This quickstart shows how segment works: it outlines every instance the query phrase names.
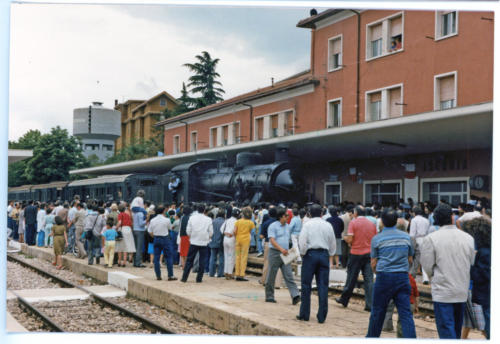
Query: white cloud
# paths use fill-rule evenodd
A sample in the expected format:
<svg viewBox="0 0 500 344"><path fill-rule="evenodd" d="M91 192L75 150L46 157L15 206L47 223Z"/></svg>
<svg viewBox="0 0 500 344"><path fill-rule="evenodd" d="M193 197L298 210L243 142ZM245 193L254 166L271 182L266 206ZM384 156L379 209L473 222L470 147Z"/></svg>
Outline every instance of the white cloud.
<svg viewBox="0 0 500 344"><path fill-rule="evenodd" d="M44 132L57 125L72 131L73 108L89 106L92 101L103 101L105 107L113 107L115 98L121 102L128 99L146 99L164 90L176 97L180 96L181 83L187 80L191 73L181 64L195 62L194 56L205 50L221 60L218 67L226 99L251 90L269 85L271 76L278 80L307 68L307 60L285 65L271 63L250 48L245 36L232 34L230 27L223 37L205 37L204 29L191 22L181 26L131 16L112 6L60 5L26 5L12 4L11 36L10 113L9 138L15 140L30 129L39 129Z"/></svg>

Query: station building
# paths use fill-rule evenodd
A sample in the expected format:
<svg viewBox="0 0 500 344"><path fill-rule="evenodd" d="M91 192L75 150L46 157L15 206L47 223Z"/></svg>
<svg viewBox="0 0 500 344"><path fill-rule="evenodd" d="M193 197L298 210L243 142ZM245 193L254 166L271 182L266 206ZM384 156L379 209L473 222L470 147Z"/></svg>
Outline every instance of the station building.
<svg viewBox="0 0 500 344"><path fill-rule="evenodd" d="M434 203L444 199L455 205L475 197L491 197L492 154L493 80L493 12L373 10L360 11L330 9L300 21L296 26L311 31L310 69L266 87L157 123L164 128L165 156L77 171L71 173L165 172L175 165L201 158L224 158L230 160L240 151L260 151L270 163L277 148L287 148L290 160L303 168L308 198L330 204L344 201L390 203L410 197L416 201L430 200Z"/></svg>

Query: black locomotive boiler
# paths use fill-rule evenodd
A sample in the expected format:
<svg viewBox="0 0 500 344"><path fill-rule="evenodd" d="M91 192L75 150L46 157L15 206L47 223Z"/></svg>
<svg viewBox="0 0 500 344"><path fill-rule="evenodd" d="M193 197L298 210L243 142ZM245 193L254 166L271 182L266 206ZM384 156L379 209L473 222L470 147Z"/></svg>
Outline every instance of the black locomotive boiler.
<svg viewBox="0 0 500 344"><path fill-rule="evenodd" d="M164 175L164 185L168 184L171 179L179 178L180 183L177 189L177 201L190 202L208 201L210 202L224 200L224 201L251 202L255 203L264 201L275 202L283 202L292 201L302 203L305 195L303 178L296 167L289 163L287 158L279 159L275 162L266 164L262 162L262 157L261 153L245 152L237 153L235 167L228 166L221 161L213 160L201 160L176 166ZM166 192L167 202L173 201L172 192Z"/></svg>

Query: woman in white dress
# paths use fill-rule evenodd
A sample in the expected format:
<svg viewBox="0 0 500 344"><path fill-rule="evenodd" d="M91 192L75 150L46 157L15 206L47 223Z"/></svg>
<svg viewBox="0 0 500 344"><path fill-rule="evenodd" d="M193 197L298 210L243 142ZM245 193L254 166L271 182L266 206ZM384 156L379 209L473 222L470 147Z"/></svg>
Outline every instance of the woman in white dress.
<svg viewBox="0 0 500 344"><path fill-rule="evenodd" d="M234 225L239 217L241 211L237 208L228 208L228 217L221 227L221 231L224 236L223 247L224 245L224 274L227 280L233 279L233 272L235 264L235 246Z"/></svg>
<svg viewBox="0 0 500 344"><path fill-rule="evenodd" d="M118 219L117 228L121 232L123 236L122 240L117 241L115 250L118 254L118 267L125 267L127 260L127 255L132 256L134 252L136 252L134 240L132 232L132 216L130 211L125 204L121 204L118 208L119 212L117 219Z"/></svg>

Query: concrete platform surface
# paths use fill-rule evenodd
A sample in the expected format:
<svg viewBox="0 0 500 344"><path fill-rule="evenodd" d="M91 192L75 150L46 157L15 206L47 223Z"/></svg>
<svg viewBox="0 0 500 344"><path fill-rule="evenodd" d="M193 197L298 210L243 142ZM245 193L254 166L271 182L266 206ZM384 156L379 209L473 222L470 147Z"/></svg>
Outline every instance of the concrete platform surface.
<svg viewBox="0 0 500 344"><path fill-rule="evenodd" d="M16 332L14 333L25 332L29 332L26 328L19 323L11 314L12 313L8 312L6 314L6 332L11 332L9 333Z"/></svg>
<svg viewBox="0 0 500 344"><path fill-rule="evenodd" d="M89 297L89 294L76 288L48 288L46 289L33 289L17 290L13 292L29 302L56 301L63 301L79 299L81 300ZM126 292L113 286L107 285L100 286L95 286L85 287L89 290L103 297L121 297L126 296ZM11 292L7 297L9 300L9 295L14 294Z"/></svg>
<svg viewBox="0 0 500 344"><path fill-rule="evenodd" d="M108 282L109 273L122 272L132 275L127 277L127 290L128 294L182 315L187 318L197 320L228 334L345 337L364 337L367 331L370 314L363 310L364 302L352 300L348 308L344 308L336 303L333 298L329 298L329 314L324 324L320 324L316 321L317 297L313 295L311 303L311 314L309 322L298 321L295 317L299 311L299 305L293 305L287 288L275 290L276 303L265 303L264 287L259 284L257 278L250 276L248 282L229 281L224 278L217 278L204 275L202 283L195 283L195 274L191 273L187 283L179 282L183 270L177 267L173 269L178 281L167 281L166 267L162 265L162 275L165 280L157 281L152 267L138 268L131 267L106 269L103 265L87 265L86 260L64 255L63 264L72 270ZM434 321L415 318L417 338L438 338ZM22 246L22 250L32 256L40 257L48 260L52 258L53 251L49 249ZM389 333L382 332L382 337L396 337L395 332ZM482 338L478 332L471 332L470 338Z"/></svg>

